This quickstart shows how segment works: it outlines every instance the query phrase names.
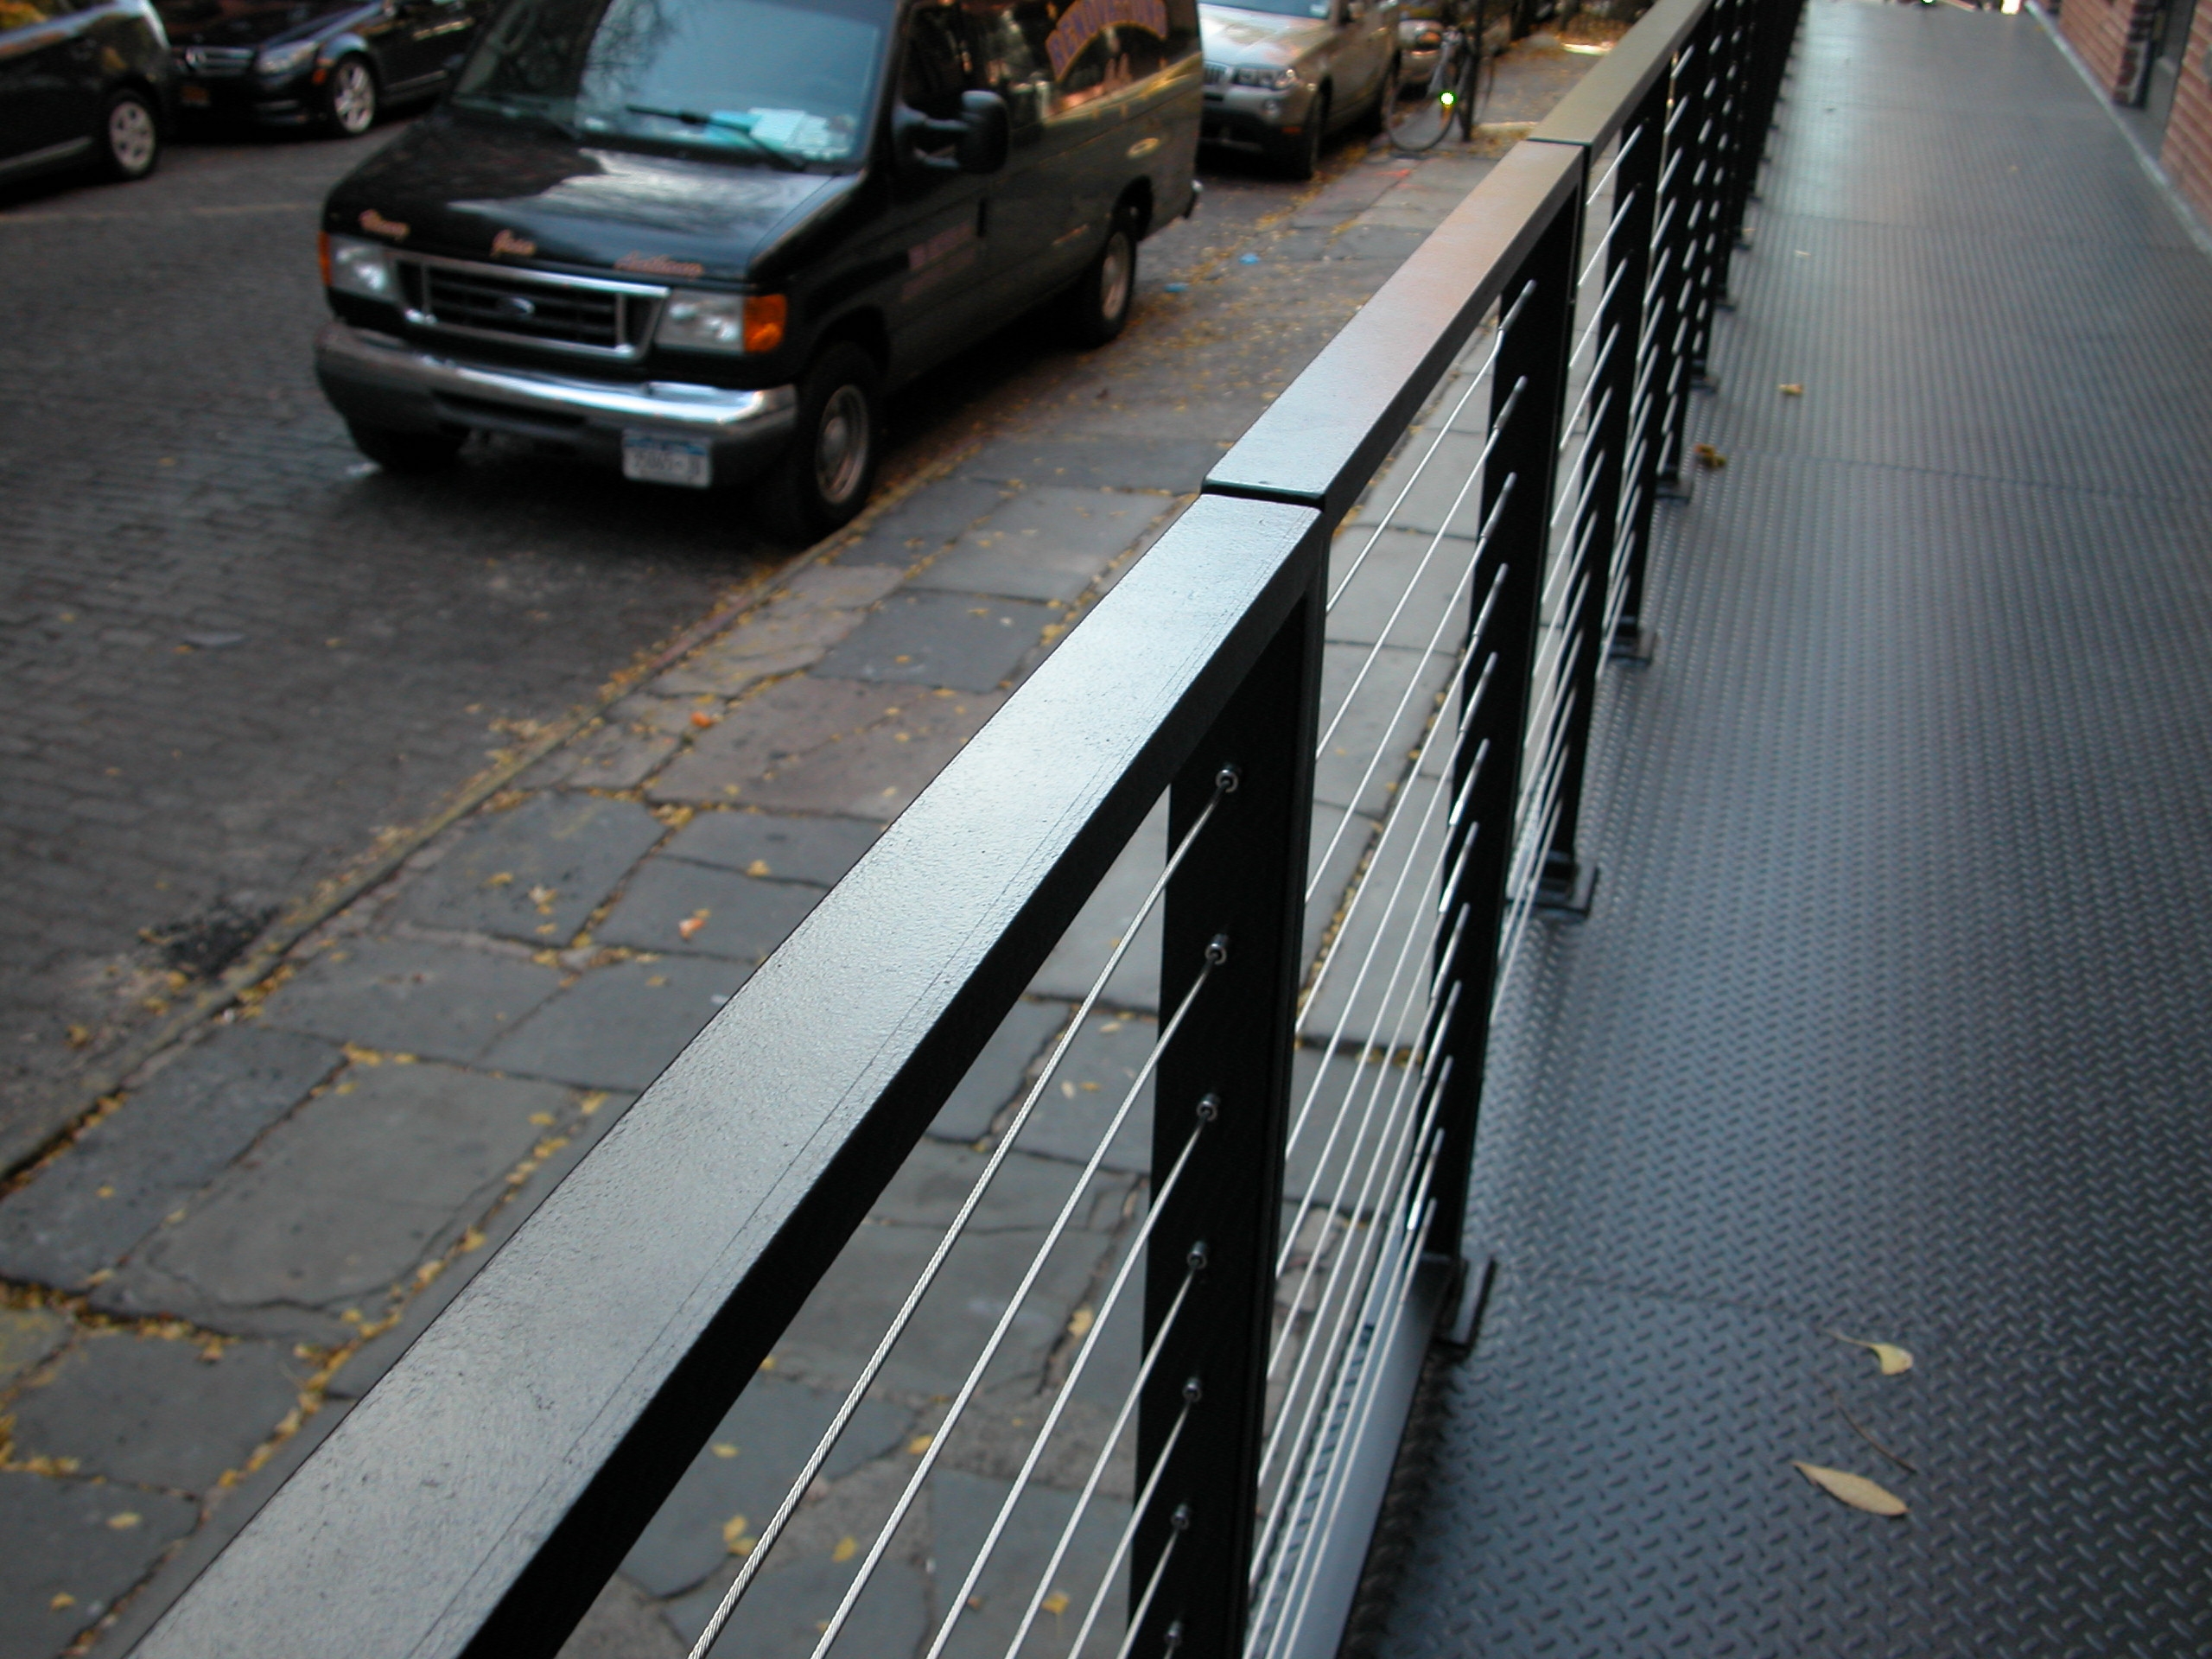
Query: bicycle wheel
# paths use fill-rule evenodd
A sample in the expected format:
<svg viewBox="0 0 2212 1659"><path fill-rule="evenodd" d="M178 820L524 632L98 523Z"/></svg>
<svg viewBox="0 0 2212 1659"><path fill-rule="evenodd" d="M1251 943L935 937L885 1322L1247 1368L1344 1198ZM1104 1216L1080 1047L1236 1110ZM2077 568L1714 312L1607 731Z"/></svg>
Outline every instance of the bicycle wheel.
<svg viewBox="0 0 2212 1659"><path fill-rule="evenodd" d="M1388 133L1394 148L1409 153L1422 153L1435 147L1451 130L1459 98L1458 87L1464 75L1459 55L1460 49L1456 34L1447 34L1432 73L1417 91L1395 101L1385 118Z"/></svg>

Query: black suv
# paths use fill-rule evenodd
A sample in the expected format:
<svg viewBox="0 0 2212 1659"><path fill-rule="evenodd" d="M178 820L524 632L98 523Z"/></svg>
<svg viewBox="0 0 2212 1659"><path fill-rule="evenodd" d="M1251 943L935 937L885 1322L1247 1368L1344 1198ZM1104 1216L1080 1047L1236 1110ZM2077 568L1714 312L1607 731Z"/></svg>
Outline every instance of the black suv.
<svg viewBox="0 0 2212 1659"><path fill-rule="evenodd" d="M319 125L346 137L365 133L385 105L435 95L448 85L489 8L486 0L157 0L181 79L181 100L185 113L240 118L272 126Z"/></svg>
<svg viewBox="0 0 2212 1659"><path fill-rule="evenodd" d="M1131 306L1139 241L1191 208L1203 88L1195 0L508 0L439 109L335 187L323 211L325 278L336 318L317 338L317 375L364 452L394 470L449 462L472 430L513 434L620 466L631 479L702 488L771 468L766 504L785 532L819 536L858 512L874 468L882 392L1055 296L1077 340L1097 346L1118 334Z"/></svg>
<svg viewBox="0 0 2212 1659"><path fill-rule="evenodd" d="M161 22L144 0L0 0L0 182L90 165L120 181L141 178L154 170L168 118L173 79Z"/></svg>

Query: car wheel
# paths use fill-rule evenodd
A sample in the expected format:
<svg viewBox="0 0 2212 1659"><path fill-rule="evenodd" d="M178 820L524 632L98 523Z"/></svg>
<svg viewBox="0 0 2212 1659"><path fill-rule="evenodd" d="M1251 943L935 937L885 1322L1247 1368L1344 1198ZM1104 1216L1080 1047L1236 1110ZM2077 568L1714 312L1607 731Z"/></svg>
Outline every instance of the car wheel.
<svg viewBox="0 0 2212 1659"><path fill-rule="evenodd" d="M1084 349L1096 348L1111 342L1123 331L1131 310L1137 272L1138 255L1135 231L1126 218L1117 216L1101 250L1067 294L1065 302L1066 329L1072 343Z"/></svg>
<svg viewBox="0 0 2212 1659"><path fill-rule="evenodd" d="M423 474L441 470L454 464L467 436L461 433L403 431L348 421L348 430L358 450L386 471L397 474Z"/></svg>
<svg viewBox="0 0 2212 1659"><path fill-rule="evenodd" d="M1329 102L1326 92L1317 93L1301 132L1280 153L1279 164L1282 175L1295 181L1311 180L1318 170L1322 144L1329 115Z"/></svg>
<svg viewBox="0 0 2212 1659"><path fill-rule="evenodd" d="M874 359L856 345L843 343L832 346L818 358L801 383L796 427L790 444L769 481L765 504L773 529L787 538L808 544L838 529L859 514L872 488L880 447L880 373Z"/></svg>
<svg viewBox="0 0 2212 1659"><path fill-rule="evenodd" d="M104 169L112 179L127 181L143 178L152 172L159 161L161 143L158 124L151 106L140 93L125 90L114 95L108 102L103 123L101 155Z"/></svg>
<svg viewBox="0 0 2212 1659"><path fill-rule="evenodd" d="M373 71L364 58L355 55L341 59L332 69L325 88L326 117L330 126L340 136L351 137L365 135L375 123L378 110L378 92Z"/></svg>

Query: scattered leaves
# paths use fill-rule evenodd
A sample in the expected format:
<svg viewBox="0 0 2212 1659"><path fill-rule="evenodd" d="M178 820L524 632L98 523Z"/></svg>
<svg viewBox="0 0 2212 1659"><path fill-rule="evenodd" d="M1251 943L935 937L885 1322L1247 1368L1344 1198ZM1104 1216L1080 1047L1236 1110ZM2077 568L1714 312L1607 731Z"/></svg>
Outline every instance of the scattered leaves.
<svg viewBox="0 0 2212 1659"><path fill-rule="evenodd" d="M1912 1370L1915 1358L1909 1351L1892 1344L1850 1338L1832 1329L1828 1333L1833 1338L1866 1350L1875 1357L1882 1374L1885 1376L1901 1375Z"/></svg>
<svg viewBox="0 0 2212 1659"><path fill-rule="evenodd" d="M70 1592L62 1592L54 1593L48 1603L51 1611L60 1611L76 1605L76 1599Z"/></svg>
<svg viewBox="0 0 2212 1659"><path fill-rule="evenodd" d="M1792 1464L1806 1478L1839 1501L1861 1511L1891 1518L1904 1517L1910 1511L1903 1501L1872 1480L1849 1472L1793 1459Z"/></svg>
<svg viewBox="0 0 2212 1659"><path fill-rule="evenodd" d="M754 1541L747 1535L747 1517L741 1513L731 1516L721 1526L721 1535L726 1548L730 1554L742 1554L749 1553Z"/></svg>
<svg viewBox="0 0 2212 1659"><path fill-rule="evenodd" d="M500 871L486 879L484 887L495 888L511 884L515 878L512 871Z"/></svg>
<svg viewBox="0 0 2212 1659"><path fill-rule="evenodd" d="M1802 384L1793 383L1782 383L1777 389L1782 395L1792 397L1802 396L1804 389Z"/></svg>
<svg viewBox="0 0 2212 1659"><path fill-rule="evenodd" d="M1717 471L1727 466L1727 457L1708 443L1700 442L1693 446L1693 452L1699 467L1709 471Z"/></svg>
<svg viewBox="0 0 2212 1659"><path fill-rule="evenodd" d="M688 940L694 937L706 924L711 913L709 910L702 908L677 924L677 931L682 938Z"/></svg>
<svg viewBox="0 0 2212 1659"><path fill-rule="evenodd" d="M858 1549L857 1541L851 1535L848 1535L841 1538L831 1552L832 1562L841 1564L853 1558Z"/></svg>
<svg viewBox="0 0 2212 1659"><path fill-rule="evenodd" d="M1091 1307L1086 1305L1078 1306L1068 1321L1066 1328L1070 1335L1080 1338L1090 1330L1095 1321L1095 1313Z"/></svg>
<svg viewBox="0 0 2212 1659"><path fill-rule="evenodd" d="M92 1043L94 1033L90 1027L79 1024L72 1024L67 1027L66 1037L67 1046L73 1049L82 1049Z"/></svg>
<svg viewBox="0 0 2212 1659"><path fill-rule="evenodd" d="M755 859L746 868L745 874L750 877L761 878L769 876L772 873L770 868L765 860Z"/></svg>
<svg viewBox="0 0 2212 1659"><path fill-rule="evenodd" d="M933 1441L933 1436L928 1433L920 1433L912 1437L907 1444L906 1450L909 1454L918 1456L926 1452Z"/></svg>
<svg viewBox="0 0 2212 1659"><path fill-rule="evenodd" d="M739 1453L739 1447L734 1444L726 1442L718 1442L712 1445L711 1451L715 1457L725 1459L735 1458Z"/></svg>
<svg viewBox="0 0 2212 1659"><path fill-rule="evenodd" d="M1065 1611L1070 1604L1070 1598L1062 1591L1056 1589L1044 1598L1039 1605L1057 1619Z"/></svg>
<svg viewBox="0 0 2212 1659"><path fill-rule="evenodd" d="M695 710L689 715L690 722L693 727L702 729L709 729L717 723L715 716L702 710Z"/></svg>
<svg viewBox="0 0 2212 1659"><path fill-rule="evenodd" d="M142 1517L137 1512L123 1511L109 1516L105 1523L111 1529L121 1531L134 1529L141 1523Z"/></svg>

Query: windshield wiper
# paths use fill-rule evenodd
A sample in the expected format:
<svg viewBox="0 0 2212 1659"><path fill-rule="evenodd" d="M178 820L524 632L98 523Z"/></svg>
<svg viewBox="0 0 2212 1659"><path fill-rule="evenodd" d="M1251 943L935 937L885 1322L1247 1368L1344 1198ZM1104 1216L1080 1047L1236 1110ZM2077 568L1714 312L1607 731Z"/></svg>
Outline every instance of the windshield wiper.
<svg viewBox="0 0 2212 1659"><path fill-rule="evenodd" d="M749 129L723 117L698 111L666 109L630 104L624 106L629 112L675 120L688 126L714 129L716 132L733 134L785 171L804 171L804 161L770 142L757 137Z"/></svg>

